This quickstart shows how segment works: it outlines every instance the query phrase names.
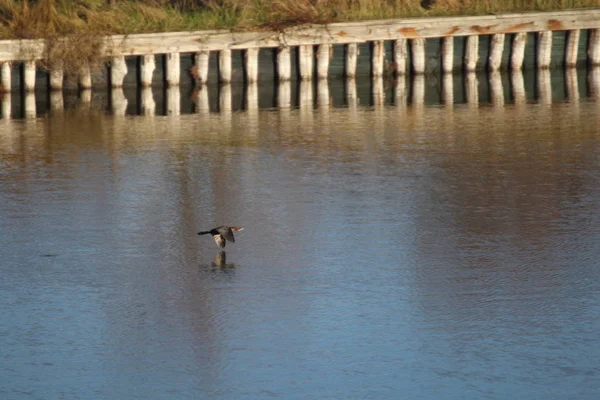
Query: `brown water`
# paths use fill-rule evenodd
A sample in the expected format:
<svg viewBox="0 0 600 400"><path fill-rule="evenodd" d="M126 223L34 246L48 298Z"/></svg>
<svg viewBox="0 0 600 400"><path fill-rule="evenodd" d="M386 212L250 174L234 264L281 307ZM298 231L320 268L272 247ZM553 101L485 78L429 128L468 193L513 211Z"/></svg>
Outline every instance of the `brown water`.
<svg viewBox="0 0 600 400"><path fill-rule="evenodd" d="M362 108L290 109L167 117L114 117L80 109L40 119L0 120L0 394L3 399L166 399L249 399L272 398L333 399L500 399L600 399L600 105L591 98L575 102L546 104L426 106ZM237 224L245 227L222 255L210 237L195 234L219 224Z"/></svg>

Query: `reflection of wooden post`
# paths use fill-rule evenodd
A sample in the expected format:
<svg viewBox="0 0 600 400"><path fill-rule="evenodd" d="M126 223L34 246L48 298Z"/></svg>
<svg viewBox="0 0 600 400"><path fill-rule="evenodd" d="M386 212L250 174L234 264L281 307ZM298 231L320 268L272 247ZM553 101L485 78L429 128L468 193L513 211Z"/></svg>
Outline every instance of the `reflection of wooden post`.
<svg viewBox="0 0 600 400"><path fill-rule="evenodd" d="M167 116L176 116L180 115L180 90L179 86L171 86L166 89L167 100L166 102Z"/></svg>
<svg viewBox="0 0 600 400"><path fill-rule="evenodd" d="M502 57L504 46L505 38L505 34L496 34L492 36L491 41L491 45L488 66L489 70L493 72L498 71L501 67Z"/></svg>
<svg viewBox="0 0 600 400"><path fill-rule="evenodd" d="M299 100L299 104L300 108L312 109L313 105L313 89L311 81L300 81Z"/></svg>
<svg viewBox="0 0 600 400"><path fill-rule="evenodd" d="M597 101L600 100L600 66L595 66L590 68L588 72L588 84L591 97Z"/></svg>
<svg viewBox="0 0 600 400"><path fill-rule="evenodd" d="M24 103L24 112L25 118L35 118L37 113L36 106L36 102L35 95L33 91L28 91L23 95L25 96Z"/></svg>
<svg viewBox="0 0 600 400"><path fill-rule="evenodd" d="M11 95L9 94L0 94L1 110L1 118L7 120L11 118L12 104L11 99Z"/></svg>
<svg viewBox="0 0 600 400"><path fill-rule="evenodd" d="M12 81L11 74L12 66L11 62L0 62L0 91L5 92L10 92L12 89Z"/></svg>
<svg viewBox="0 0 600 400"><path fill-rule="evenodd" d="M412 39L411 43L411 47L413 70L415 74L425 74L425 49L426 43L425 39L421 38L415 38L417 39Z"/></svg>
<svg viewBox="0 0 600 400"><path fill-rule="evenodd" d="M588 51L589 63L590 65L595 66L600 65L600 29L591 29L590 32L588 47Z"/></svg>
<svg viewBox="0 0 600 400"><path fill-rule="evenodd" d="M539 32L537 38L537 67L540 69L545 69L549 68L551 60L552 36L552 31L546 31L542 32Z"/></svg>
<svg viewBox="0 0 600 400"><path fill-rule="evenodd" d="M319 81L317 87L317 103L320 109L324 109L329 108L330 102L329 81L326 79Z"/></svg>
<svg viewBox="0 0 600 400"><path fill-rule="evenodd" d="M232 72L232 61L231 50L227 49L224 49L219 51L218 63L219 79L221 83L227 84L231 82Z"/></svg>
<svg viewBox="0 0 600 400"><path fill-rule="evenodd" d="M346 78L355 78L356 74L357 59L359 54L358 43L352 43L347 45L346 46L345 71Z"/></svg>
<svg viewBox="0 0 600 400"><path fill-rule="evenodd" d="M524 84L524 79L523 74L521 70L512 71L510 76L511 80L511 86L513 98L515 105L524 105L526 102L526 96Z"/></svg>
<svg viewBox="0 0 600 400"><path fill-rule="evenodd" d="M503 87L500 73L498 71L494 71L489 74L491 97L492 104L495 106L504 106L504 98Z"/></svg>
<svg viewBox="0 0 600 400"><path fill-rule="evenodd" d="M383 76L373 76L372 81L372 88L373 106L379 107L384 105L385 98L383 80Z"/></svg>
<svg viewBox="0 0 600 400"><path fill-rule="evenodd" d="M479 46L478 47L479 41L479 36L468 36L466 40L465 51L464 63L466 72L470 72L475 71L477 66Z"/></svg>
<svg viewBox="0 0 600 400"><path fill-rule="evenodd" d="M208 78L209 62L210 52L206 50L198 52L194 55L195 74L195 78L199 83L201 85L206 85Z"/></svg>
<svg viewBox="0 0 600 400"><path fill-rule="evenodd" d="M128 102L124 95L123 88L113 88L110 93L111 108L113 115L118 116L125 116Z"/></svg>
<svg viewBox="0 0 600 400"><path fill-rule="evenodd" d="M400 108L405 109L407 105L406 80L406 76L400 76L396 81L395 93L395 97L394 102L396 106Z"/></svg>
<svg viewBox="0 0 600 400"><path fill-rule="evenodd" d="M579 100L578 77L576 68L570 68L565 71L566 76L565 79L566 80L567 96L569 102L578 104Z"/></svg>
<svg viewBox="0 0 600 400"><path fill-rule="evenodd" d="M374 77L379 77L383 75L384 63L384 56L385 52L384 45L384 41L374 41L371 46L372 50L371 55L371 75Z"/></svg>
<svg viewBox="0 0 600 400"><path fill-rule="evenodd" d="M448 106L452 106L454 101L453 96L453 75L448 72L443 74L442 85L442 100L444 104Z"/></svg>
<svg viewBox="0 0 600 400"><path fill-rule="evenodd" d="M279 82L288 81L291 79L291 55L289 47L285 46L286 47L281 47L277 49L277 73Z"/></svg>
<svg viewBox="0 0 600 400"><path fill-rule="evenodd" d="M423 75L418 75L413 78L413 92L412 101L413 107L421 108L424 106L425 92L425 79Z"/></svg>
<svg viewBox="0 0 600 400"><path fill-rule="evenodd" d="M313 74L313 66L314 50L312 45L300 45L299 48L299 55L298 59L299 63L299 72L301 80L312 80Z"/></svg>
<svg viewBox="0 0 600 400"><path fill-rule="evenodd" d="M246 109L249 113L256 114L259 108L258 86L256 82L246 85Z"/></svg>
<svg viewBox="0 0 600 400"><path fill-rule="evenodd" d="M478 106L478 80L476 75L473 71L465 75L466 85L465 83L466 89L466 95L467 103L472 106Z"/></svg>
<svg viewBox="0 0 600 400"><path fill-rule="evenodd" d="M550 71L546 68L544 69L538 69L537 74L537 93L538 97L541 104L550 105L552 102L552 91L551 86Z"/></svg>
<svg viewBox="0 0 600 400"><path fill-rule="evenodd" d="M567 32L567 41L565 55L565 67L572 68L576 67L577 63L578 51L578 47L580 36L580 30L572 30Z"/></svg>
<svg viewBox="0 0 600 400"><path fill-rule="evenodd" d="M327 79L328 77L329 65L330 61L330 57L332 50L332 45L328 44L319 45L317 55L317 76L319 80Z"/></svg>
<svg viewBox="0 0 600 400"><path fill-rule="evenodd" d="M254 83L258 81L258 75L259 69L258 65L259 53L259 48L247 48L244 53L244 57L246 77L246 83L250 84Z"/></svg>
<svg viewBox="0 0 600 400"><path fill-rule="evenodd" d="M23 62L23 82L25 91L32 91L35 89L35 85L36 69L35 60L29 60Z"/></svg>
<svg viewBox="0 0 600 400"><path fill-rule="evenodd" d="M347 78L345 82L346 88L347 103L348 107L355 108L358 104L358 102L356 86L356 80L351 78Z"/></svg>
<svg viewBox="0 0 600 400"><path fill-rule="evenodd" d="M524 58L525 48L527 40L527 33L517 33L513 38L512 44L511 59L511 71L519 71L522 69Z"/></svg>
<svg viewBox="0 0 600 400"><path fill-rule="evenodd" d="M202 85L194 91L195 112L200 114L207 115L210 113L210 107L208 93L208 89L206 85Z"/></svg>
<svg viewBox="0 0 600 400"><path fill-rule="evenodd" d="M64 110L64 103L63 94L62 90L54 90L50 91L50 108L52 112L59 112L59 113Z"/></svg>
<svg viewBox="0 0 600 400"><path fill-rule="evenodd" d="M51 90L62 90L63 86L64 74L62 64L62 62L57 62L50 71L49 76L49 85Z"/></svg>
<svg viewBox="0 0 600 400"><path fill-rule="evenodd" d="M441 47L442 55L442 73L451 73L453 69L454 59L454 37L445 37L442 41L442 49Z"/></svg>
<svg viewBox="0 0 600 400"><path fill-rule="evenodd" d="M123 86L124 78L127 73L127 68L124 56L114 56L111 61L110 68L110 80L112 88L119 88Z"/></svg>
<svg viewBox="0 0 600 400"><path fill-rule="evenodd" d="M142 115L147 116L154 116L155 114L156 104L154 100L152 90L150 87L146 86L141 88L141 94L140 98L141 102L141 109Z"/></svg>
<svg viewBox="0 0 600 400"><path fill-rule="evenodd" d="M140 67L139 76L140 85L143 89L152 85L152 81L153 73L155 69L155 58L154 54L150 54L144 55L140 58Z"/></svg>
<svg viewBox="0 0 600 400"><path fill-rule="evenodd" d="M403 38L394 41L394 47L393 45L394 53L394 60L396 68L396 72L398 76L406 75L407 66L406 68L408 52L407 45L407 40Z"/></svg>
<svg viewBox="0 0 600 400"><path fill-rule="evenodd" d="M277 100L277 104L279 108L289 108L291 105L291 84L289 80L284 80L286 81L281 81L278 85Z"/></svg>
<svg viewBox="0 0 600 400"><path fill-rule="evenodd" d="M219 110L222 114L223 112L229 114L232 110L232 92L231 85L221 85L219 89Z"/></svg>

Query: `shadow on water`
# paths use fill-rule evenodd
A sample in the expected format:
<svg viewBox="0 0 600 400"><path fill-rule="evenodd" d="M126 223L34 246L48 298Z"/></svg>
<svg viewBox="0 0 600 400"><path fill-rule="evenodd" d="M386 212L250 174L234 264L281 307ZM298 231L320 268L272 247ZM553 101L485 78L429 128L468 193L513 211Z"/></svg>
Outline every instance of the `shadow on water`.
<svg viewBox="0 0 600 400"><path fill-rule="evenodd" d="M581 68L542 70L528 69L517 72L495 72L459 73L440 75L437 70L424 76L405 76L368 79L347 80L340 78L309 82L300 81L282 82L267 81L259 84L245 85L241 82L226 85L212 84L195 88L190 81L178 87L156 87L139 89L133 86L107 90L99 89L80 91L73 89L58 91L37 90L31 94L16 92L0 95L0 116L4 119L10 118L17 119L56 114L69 110L92 109L118 116L143 115L141 116L222 113L279 108L377 106L487 104L493 105L530 102L550 103L554 102L573 101L597 95L600 91L600 68Z"/></svg>

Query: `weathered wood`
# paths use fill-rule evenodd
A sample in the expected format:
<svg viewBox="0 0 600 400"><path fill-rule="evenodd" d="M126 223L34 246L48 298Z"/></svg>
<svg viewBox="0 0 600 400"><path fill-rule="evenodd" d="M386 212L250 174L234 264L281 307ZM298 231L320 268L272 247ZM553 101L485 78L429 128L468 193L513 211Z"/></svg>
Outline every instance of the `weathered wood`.
<svg viewBox="0 0 600 400"><path fill-rule="evenodd" d="M502 61L502 56L504 48L505 38L505 34L494 34L491 39L490 48L490 52L489 56L488 65L489 70L493 72L500 70Z"/></svg>
<svg viewBox="0 0 600 400"><path fill-rule="evenodd" d="M527 40L527 33L518 33L514 35L512 42L511 57L511 71L520 71L522 68L524 60L525 49Z"/></svg>
<svg viewBox="0 0 600 400"><path fill-rule="evenodd" d="M394 55L394 61L396 69L396 74L399 76L405 75L407 71L408 48L407 43L407 39L401 38L394 41L393 49Z"/></svg>
<svg viewBox="0 0 600 400"><path fill-rule="evenodd" d="M593 66L600 65L600 29L592 29L590 32L588 47L588 52L589 64Z"/></svg>
<svg viewBox="0 0 600 400"><path fill-rule="evenodd" d="M219 81L226 84L231 82L232 74L232 57L231 50L227 49L224 49L219 51L218 63Z"/></svg>
<svg viewBox="0 0 600 400"><path fill-rule="evenodd" d="M565 66L568 68L572 68L576 67L577 63L578 50L578 46L580 38L580 30L572 30L567 32L567 39L565 55Z"/></svg>
<svg viewBox="0 0 600 400"><path fill-rule="evenodd" d="M34 91L35 87L36 65L35 60L30 60L23 62L23 83L25 91Z"/></svg>
<svg viewBox="0 0 600 400"><path fill-rule="evenodd" d="M552 31L546 31L537 33L537 53L536 58L537 64L537 68L545 69L549 68L551 60L552 38Z"/></svg>
<svg viewBox="0 0 600 400"><path fill-rule="evenodd" d="M254 83L258 81L258 75L259 71L258 62L259 52L259 48L249 48L244 52L245 74L245 78L247 83Z"/></svg>
<svg viewBox="0 0 600 400"><path fill-rule="evenodd" d="M118 88L122 87L124 78L127 73L127 68L124 56L116 56L111 59L110 70L110 80L112 88Z"/></svg>
<svg viewBox="0 0 600 400"><path fill-rule="evenodd" d="M277 49L277 72L279 82L288 81L291 79L291 52L289 47L284 46Z"/></svg>
<svg viewBox="0 0 600 400"><path fill-rule="evenodd" d="M155 62L155 58L154 54L145 55L140 57L139 74L139 82L141 87L144 88L151 86L152 84L153 73L156 67Z"/></svg>
<svg viewBox="0 0 600 400"><path fill-rule="evenodd" d="M330 58L332 51L332 45L328 44L322 44L324 45L319 45L317 53L317 76L319 80L327 79L328 77Z"/></svg>
<svg viewBox="0 0 600 400"><path fill-rule="evenodd" d="M49 86L51 90L62 90L63 86L64 77L64 73L61 62L57 62L52 68L49 73Z"/></svg>
<svg viewBox="0 0 600 400"><path fill-rule="evenodd" d="M452 72L453 68L454 60L454 37L443 37L441 49L442 63L442 73L448 73Z"/></svg>
<svg viewBox="0 0 600 400"><path fill-rule="evenodd" d="M0 92L10 92L12 89L12 80L11 76L12 68L12 62L0 62Z"/></svg>
<svg viewBox="0 0 600 400"><path fill-rule="evenodd" d="M358 43L352 43L347 45L346 46L345 71L345 76L348 78L355 78L356 74L356 69L359 52Z"/></svg>
<svg viewBox="0 0 600 400"><path fill-rule="evenodd" d="M165 55L165 80L167 87L178 86L180 82L180 53L169 53Z"/></svg>
<svg viewBox="0 0 600 400"><path fill-rule="evenodd" d="M383 76L384 68L384 58L385 54L384 43L383 41L376 41L371 43L371 75L374 77L379 77Z"/></svg>
<svg viewBox="0 0 600 400"><path fill-rule="evenodd" d="M80 68L78 76L78 84L80 89L83 90L88 90L92 88L92 78L90 69L89 65L85 65Z"/></svg>
<svg viewBox="0 0 600 400"><path fill-rule="evenodd" d="M314 50L313 45L303 45L299 46L298 53L298 60L299 66L298 70L299 74L301 80L312 80L313 75L314 63L313 65L314 57Z"/></svg>
<svg viewBox="0 0 600 400"><path fill-rule="evenodd" d="M207 84L208 80L209 65L210 51L202 51L194 53L194 62L193 75L197 82L201 85Z"/></svg>
<svg viewBox="0 0 600 400"><path fill-rule="evenodd" d="M421 38L411 39L412 66L412 69L414 74L425 74L425 49L426 43L425 39Z"/></svg>
<svg viewBox="0 0 600 400"><path fill-rule="evenodd" d="M479 43L479 36L468 36L466 42L465 46L464 65L464 69L468 72L472 72L476 70L477 63L479 55L478 53Z"/></svg>

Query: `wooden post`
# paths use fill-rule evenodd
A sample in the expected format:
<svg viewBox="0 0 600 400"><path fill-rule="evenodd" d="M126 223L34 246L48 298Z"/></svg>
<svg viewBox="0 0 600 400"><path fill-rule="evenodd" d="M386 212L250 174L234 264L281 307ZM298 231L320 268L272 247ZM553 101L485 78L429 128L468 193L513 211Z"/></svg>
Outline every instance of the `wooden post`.
<svg viewBox="0 0 600 400"><path fill-rule="evenodd" d="M346 78L356 78L356 69L359 52L358 44L356 43L346 44L345 72Z"/></svg>
<svg viewBox="0 0 600 400"><path fill-rule="evenodd" d="M398 39L394 41L394 47L393 45L394 53L394 60L396 67L396 72L398 76L406 75L407 68L406 68L408 52L407 45L407 40L403 38L402 39Z"/></svg>
<svg viewBox="0 0 600 400"><path fill-rule="evenodd" d="M12 89L12 76L11 78L12 62L0 62L0 91L5 92L10 92Z"/></svg>
<svg viewBox="0 0 600 400"><path fill-rule="evenodd" d="M219 51L218 63L219 77L219 81L222 83L227 84L231 82L232 70L232 63L231 50L227 49Z"/></svg>
<svg viewBox="0 0 600 400"><path fill-rule="evenodd" d="M209 60L210 52L206 50L195 53L194 56L195 78L200 85L206 85L208 80Z"/></svg>
<svg viewBox="0 0 600 400"><path fill-rule="evenodd" d="M488 67L490 71L494 72L500 70L502 61L502 56L504 48L505 36L504 34L496 34L492 35L491 42L490 47L491 45L488 63Z"/></svg>
<svg viewBox="0 0 600 400"><path fill-rule="evenodd" d="M299 48L299 54L298 58L299 66L299 74L301 80L312 80L313 74L313 66L314 50L312 45L300 45Z"/></svg>
<svg viewBox="0 0 600 400"><path fill-rule="evenodd" d="M78 81L79 87L82 90L88 90L92 88L92 80L91 73L89 65L85 65L81 67L79 71Z"/></svg>
<svg viewBox="0 0 600 400"><path fill-rule="evenodd" d="M519 71L522 69L524 58L525 48L527 40L527 33L516 33L512 40L511 61L511 71Z"/></svg>
<svg viewBox="0 0 600 400"><path fill-rule="evenodd" d="M62 66L62 62L57 62L50 71L49 76L49 85L51 90L62 90L63 86L64 74Z"/></svg>
<svg viewBox="0 0 600 400"><path fill-rule="evenodd" d="M441 49L442 55L442 73L451 73L453 69L454 59L454 37L444 37L442 43Z"/></svg>
<svg viewBox="0 0 600 400"><path fill-rule="evenodd" d="M576 67L577 63L578 51L578 47L580 36L580 30L572 30L567 32L567 39L565 55L565 67L572 68Z"/></svg>
<svg viewBox="0 0 600 400"><path fill-rule="evenodd" d="M245 71L245 75L246 83L250 84L254 83L258 81L259 65L258 67L259 52L260 48L256 47L246 49L244 53Z"/></svg>
<svg viewBox="0 0 600 400"><path fill-rule="evenodd" d="M426 65L425 60L425 49L426 43L425 39L421 38L412 39L411 44L411 48L413 68L413 72L416 74L424 74Z"/></svg>
<svg viewBox="0 0 600 400"><path fill-rule="evenodd" d="M384 41L375 41L371 43L371 75L374 77L378 77L383 76L384 62L384 55L385 51L384 46Z"/></svg>
<svg viewBox="0 0 600 400"><path fill-rule="evenodd" d="M291 78L291 55L290 48L286 46L277 49L277 73L279 82L289 81Z"/></svg>
<svg viewBox="0 0 600 400"><path fill-rule="evenodd" d="M29 60L23 62L23 79L24 87L25 91L34 91L35 87L36 67L35 60Z"/></svg>
<svg viewBox="0 0 600 400"><path fill-rule="evenodd" d="M115 56L111 58L110 71L110 80L112 88L118 88L122 87L125 75L127 74L127 67L125 61L124 56Z"/></svg>
<svg viewBox="0 0 600 400"><path fill-rule="evenodd" d="M476 70L478 58L479 57L478 52L479 36L468 36L466 40L465 51L465 55L464 59L465 69L468 72L472 72Z"/></svg>
<svg viewBox="0 0 600 400"><path fill-rule="evenodd" d="M328 44L319 45L317 53L317 76L319 80L327 79L328 77L329 66L330 58L332 50L332 45Z"/></svg>
<svg viewBox="0 0 600 400"><path fill-rule="evenodd" d="M590 32L588 47L588 51L589 65L596 66L600 65L600 29L592 29Z"/></svg>
<svg viewBox="0 0 600 400"><path fill-rule="evenodd" d="M156 67L155 62L155 58L154 54L149 54L141 57L140 60L140 65L139 76L140 86L143 88L150 87L152 84L153 73Z"/></svg>
<svg viewBox="0 0 600 400"><path fill-rule="evenodd" d="M537 41L537 58L536 56L537 64L537 68L545 69L549 68L551 60L552 36L552 31L545 31L541 32L538 32Z"/></svg>
<svg viewBox="0 0 600 400"><path fill-rule="evenodd" d="M176 53L169 53L165 55L165 72L166 76L165 79L167 87L176 86L180 85L180 53L174 52Z"/></svg>

